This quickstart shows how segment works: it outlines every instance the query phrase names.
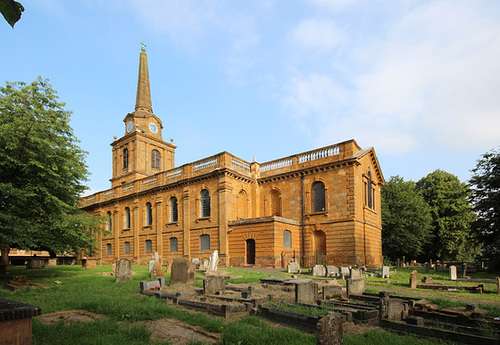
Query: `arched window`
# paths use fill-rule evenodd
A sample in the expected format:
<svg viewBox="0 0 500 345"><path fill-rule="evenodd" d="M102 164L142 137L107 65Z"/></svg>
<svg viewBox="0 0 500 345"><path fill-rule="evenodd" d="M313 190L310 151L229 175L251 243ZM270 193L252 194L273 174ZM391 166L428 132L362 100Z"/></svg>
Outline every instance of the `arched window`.
<svg viewBox="0 0 500 345"><path fill-rule="evenodd" d="M152 241L150 240L146 240L145 243L145 252L148 253L152 253Z"/></svg>
<svg viewBox="0 0 500 345"><path fill-rule="evenodd" d="M211 213L210 202L210 197L209 192L207 189L203 189L200 194L200 214L202 218L205 217L210 217Z"/></svg>
<svg viewBox="0 0 500 345"><path fill-rule="evenodd" d="M108 243L106 246L106 254L108 255L112 255L112 245Z"/></svg>
<svg viewBox="0 0 500 345"><path fill-rule="evenodd" d="M106 230L108 231L112 231L112 222L111 213L109 210L107 213L107 221Z"/></svg>
<svg viewBox="0 0 500 345"><path fill-rule="evenodd" d="M152 211L152 206L150 202L147 202L146 205L146 226L151 226L153 222Z"/></svg>
<svg viewBox="0 0 500 345"><path fill-rule="evenodd" d="M151 163L152 169L161 169L161 156L159 151L157 150L152 150L151 157Z"/></svg>
<svg viewBox="0 0 500 345"><path fill-rule="evenodd" d="M124 242L124 254L130 254L130 242Z"/></svg>
<svg viewBox="0 0 500 345"><path fill-rule="evenodd" d="M123 167L124 169L128 168L129 160L129 153L127 148L126 147L123 151Z"/></svg>
<svg viewBox="0 0 500 345"><path fill-rule="evenodd" d="M246 192L243 189L239 192L238 197L238 217L241 218L247 218L248 216L248 200Z"/></svg>
<svg viewBox="0 0 500 345"><path fill-rule="evenodd" d="M365 191L364 189L365 199L365 205L369 208L375 208L374 201L374 193L372 181L371 177L371 173L372 172L368 171L366 180L364 183Z"/></svg>
<svg viewBox="0 0 500 345"><path fill-rule="evenodd" d="M125 209L125 213L124 222L125 229L130 229L130 223L131 225L130 216L130 210L127 206Z"/></svg>
<svg viewBox="0 0 500 345"><path fill-rule="evenodd" d="M312 184L312 211L313 213L317 212L321 212L325 211L325 192L324 183L320 181L317 181Z"/></svg>
<svg viewBox="0 0 500 345"><path fill-rule="evenodd" d="M210 235L205 234L200 236L200 250L210 250Z"/></svg>
<svg viewBox="0 0 500 345"><path fill-rule="evenodd" d="M271 215L274 216L281 216L281 201L280 192L276 189L275 189L271 191L270 195L271 211Z"/></svg>
<svg viewBox="0 0 500 345"><path fill-rule="evenodd" d="M286 248L291 248L291 232L289 230L285 230L283 234L283 247Z"/></svg>
<svg viewBox="0 0 500 345"><path fill-rule="evenodd" d="M171 239L170 237L170 252L177 252L178 250L178 239L176 237L172 237Z"/></svg>
<svg viewBox="0 0 500 345"><path fill-rule="evenodd" d="M178 207L177 198L174 196L170 198L170 221L171 223L179 221L178 220Z"/></svg>

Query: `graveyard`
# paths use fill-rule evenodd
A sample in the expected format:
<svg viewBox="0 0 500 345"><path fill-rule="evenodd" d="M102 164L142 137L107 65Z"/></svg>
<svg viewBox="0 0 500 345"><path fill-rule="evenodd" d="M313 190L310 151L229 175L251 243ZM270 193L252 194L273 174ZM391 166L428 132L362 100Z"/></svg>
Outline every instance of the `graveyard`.
<svg viewBox="0 0 500 345"><path fill-rule="evenodd" d="M340 333L344 344L442 344L442 339L455 343L477 343L486 344L498 342L498 322L494 318L500 316L500 301L496 276L485 272L467 273L466 278L447 269L438 270L415 266L402 268L392 267L364 271L354 268L325 266L301 269L293 264L287 269L266 270L223 267L209 269L210 263L191 263L180 260L169 267L134 265L124 262L84 269L81 265L65 266L46 266L42 269L27 269L23 266L8 267L6 276L0 276L0 299L13 300L37 308L28 315L32 320L33 344L86 343L107 344L121 343L128 344L314 344L318 341L325 344ZM481 292L460 288L481 285ZM425 285L437 288L421 288Z"/></svg>

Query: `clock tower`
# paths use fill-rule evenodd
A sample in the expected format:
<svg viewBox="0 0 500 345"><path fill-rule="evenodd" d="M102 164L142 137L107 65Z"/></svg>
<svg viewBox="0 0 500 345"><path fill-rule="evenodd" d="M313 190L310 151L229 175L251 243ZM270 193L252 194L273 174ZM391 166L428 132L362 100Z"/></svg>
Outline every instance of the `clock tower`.
<svg viewBox="0 0 500 345"><path fill-rule="evenodd" d="M111 143L113 150L113 167L112 188L124 184L174 168L174 163L175 145L163 141L162 136L163 125L161 119L154 115L152 110L147 58L144 44L140 53L139 70L135 111L126 115L124 119L125 129L125 135Z"/></svg>

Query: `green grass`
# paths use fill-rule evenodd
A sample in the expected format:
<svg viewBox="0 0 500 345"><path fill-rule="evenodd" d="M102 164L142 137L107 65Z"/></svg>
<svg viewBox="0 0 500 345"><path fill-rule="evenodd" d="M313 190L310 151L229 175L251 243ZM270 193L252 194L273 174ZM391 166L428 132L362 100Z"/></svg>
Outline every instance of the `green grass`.
<svg viewBox="0 0 500 345"><path fill-rule="evenodd" d="M417 338L413 336L401 336L396 334L381 330L371 330L363 334L348 334L344 333L344 345L357 345L361 344L368 345L422 345L447 344L449 343L438 340L426 339Z"/></svg>
<svg viewBox="0 0 500 345"><path fill-rule="evenodd" d="M324 307L320 308L310 307L299 305L293 305L285 303L274 303L276 304L271 304L270 307L276 309L286 311L313 316L322 316L326 314L326 313L330 311L334 311L334 308L324 306Z"/></svg>

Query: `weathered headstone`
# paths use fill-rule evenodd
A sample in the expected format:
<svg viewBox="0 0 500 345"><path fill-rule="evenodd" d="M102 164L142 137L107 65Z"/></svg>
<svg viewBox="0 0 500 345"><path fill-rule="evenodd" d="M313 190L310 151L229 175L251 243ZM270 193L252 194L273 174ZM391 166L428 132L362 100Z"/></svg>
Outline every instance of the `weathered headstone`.
<svg viewBox="0 0 500 345"><path fill-rule="evenodd" d="M339 268L336 266L328 266L326 267L327 271L327 276L330 277L337 277L339 274Z"/></svg>
<svg viewBox="0 0 500 345"><path fill-rule="evenodd" d="M50 266L56 266L57 264L57 258L49 258L47 262L47 265Z"/></svg>
<svg viewBox="0 0 500 345"><path fill-rule="evenodd" d="M326 271L325 266L321 265L315 265L313 268L313 276L317 276L322 277L326 276Z"/></svg>
<svg viewBox="0 0 500 345"><path fill-rule="evenodd" d="M301 303L312 304L317 302L318 298L318 284L316 283L310 282L312 283L305 283L295 284L295 299L296 303Z"/></svg>
<svg viewBox="0 0 500 345"><path fill-rule="evenodd" d="M115 282L118 282L132 280L132 260L131 260L123 258L116 263Z"/></svg>
<svg viewBox="0 0 500 345"><path fill-rule="evenodd" d="M389 266L383 266L382 269L382 277L383 279L388 278L390 277Z"/></svg>
<svg viewBox="0 0 500 345"><path fill-rule="evenodd" d="M430 269L430 265L429 262L425 262L423 266L423 274L427 274L428 273Z"/></svg>
<svg viewBox="0 0 500 345"><path fill-rule="evenodd" d="M116 265L114 262L112 265L112 275L115 275L116 273Z"/></svg>
<svg viewBox="0 0 500 345"><path fill-rule="evenodd" d="M348 276L349 274L349 268L347 267L340 267L340 273L344 275L344 276Z"/></svg>
<svg viewBox="0 0 500 345"><path fill-rule="evenodd" d="M215 273L217 272L219 259L218 252L216 249L212 254L209 259L209 263L207 268L206 273Z"/></svg>
<svg viewBox="0 0 500 345"><path fill-rule="evenodd" d="M404 305L403 300L394 298L389 298L388 296L380 299L380 303L379 307L380 311L380 319L387 319L393 321L401 321L404 311Z"/></svg>
<svg viewBox="0 0 500 345"><path fill-rule="evenodd" d="M201 266L206 269L208 269L209 263L209 261L207 260L205 260L203 261Z"/></svg>
<svg viewBox="0 0 500 345"><path fill-rule="evenodd" d="M295 274L300 273L300 266L298 262L290 262L287 267L288 274L289 273Z"/></svg>
<svg viewBox="0 0 500 345"><path fill-rule="evenodd" d="M316 345L343 345L343 329L341 316L339 314L332 312L328 312L317 324Z"/></svg>
<svg viewBox="0 0 500 345"><path fill-rule="evenodd" d="M162 267L161 264L161 258L157 252L155 252L154 255L154 275L152 271L151 273L151 277L154 278L158 277L159 276L165 276L165 272Z"/></svg>
<svg viewBox="0 0 500 345"><path fill-rule="evenodd" d="M467 276L467 268L468 264L467 263L463 263L463 265L462 278L466 278Z"/></svg>
<svg viewBox="0 0 500 345"><path fill-rule="evenodd" d="M361 270L352 268L350 270L350 278L353 279L358 279L362 277L361 272Z"/></svg>
<svg viewBox="0 0 500 345"><path fill-rule="evenodd" d="M178 258L173 261L171 271L171 278L170 285L173 285L179 283L187 283L188 279L188 265L187 261L183 258Z"/></svg>
<svg viewBox="0 0 500 345"><path fill-rule="evenodd" d="M193 281L195 278L196 268L196 264L192 262L187 262L187 268L188 266L187 275L187 280L189 281Z"/></svg>
<svg viewBox="0 0 500 345"><path fill-rule="evenodd" d="M225 277L221 276L214 276L216 277L205 278L203 281L203 291L205 295L213 295L219 292L220 293L224 293L225 289Z"/></svg>
<svg viewBox="0 0 500 345"><path fill-rule="evenodd" d="M455 281L457 280L457 270L456 266L453 265L449 267L449 270L450 280Z"/></svg>
<svg viewBox="0 0 500 345"><path fill-rule="evenodd" d="M155 268L156 264L155 266L155 262L154 260L150 260L149 263L149 268L148 268L150 275L151 273Z"/></svg>
<svg viewBox="0 0 500 345"><path fill-rule="evenodd" d="M327 300L329 299L338 298L342 297L343 293L342 286L340 285L325 285L327 286L323 286L323 299Z"/></svg>
<svg viewBox="0 0 500 345"><path fill-rule="evenodd" d="M39 259L31 258L33 259L28 259L28 262L27 269L44 269L46 264L46 260L44 259Z"/></svg>
<svg viewBox="0 0 500 345"><path fill-rule="evenodd" d="M417 288L418 280L418 274L416 270L415 270L411 272L410 277L410 288Z"/></svg>
<svg viewBox="0 0 500 345"><path fill-rule="evenodd" d="M347 296L354 295L360 295L364 293L365 286L363 278L355 278L357 279L349 278L351 279L347 279L346 284Z"/></svg>

